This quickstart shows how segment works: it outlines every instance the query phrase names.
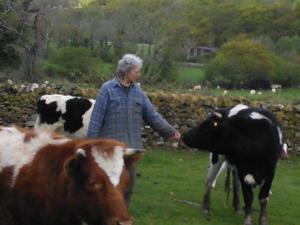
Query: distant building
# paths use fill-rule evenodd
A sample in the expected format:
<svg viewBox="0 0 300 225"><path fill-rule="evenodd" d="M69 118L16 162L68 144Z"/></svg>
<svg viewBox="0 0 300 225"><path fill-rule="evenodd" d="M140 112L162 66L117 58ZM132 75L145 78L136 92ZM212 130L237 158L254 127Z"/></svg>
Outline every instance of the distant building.
<svg viewBox="0 0 300 225"><path fill-rule="evenodd" d="M218 51L219 49L215 47L200 46L197 46L190 48L189 51L187 58L188 60L191 59L195 58L199 56L202 56L209 55Z"/></svg>

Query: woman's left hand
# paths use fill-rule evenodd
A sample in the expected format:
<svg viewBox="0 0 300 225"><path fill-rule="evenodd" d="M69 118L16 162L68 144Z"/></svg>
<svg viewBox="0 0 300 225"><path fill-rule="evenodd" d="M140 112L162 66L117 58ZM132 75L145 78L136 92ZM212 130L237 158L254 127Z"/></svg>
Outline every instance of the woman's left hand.
<svg viewBox="0 0 300 225"><path fill-rule="evenodd" d="M174 134L173 138L176 140L180 140L181 136L180 132L178 131L177 130Z"/></svg>

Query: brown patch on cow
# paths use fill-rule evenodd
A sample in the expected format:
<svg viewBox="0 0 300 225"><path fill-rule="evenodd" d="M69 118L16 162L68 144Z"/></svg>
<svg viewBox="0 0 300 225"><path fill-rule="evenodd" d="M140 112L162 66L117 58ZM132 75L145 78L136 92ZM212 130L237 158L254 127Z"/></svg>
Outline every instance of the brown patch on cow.
<svg viewBox="0 0 300 225"><path fill-rule="evenodd" d="M12 194L11 186L13 174L13 168L14 167L10 166L2 169L0 173L0 224L3 225L10 225L15 224L14 221L14 214L10 213L10 209L13 197Z"/></svg>
<svg viewBox="0 0 300 225"><path fill-rule="evenodd" d="M15 126L15 127L19 132L24 133L28 132L28 131L33 129L29 128L26 128Z"/></svg>
<svg viewBox="0 0 300 225"><path fill-rule="evenodd" d="M128 169L135 164L141 159L142 155L142 153L138 152L136 153L132 154L134 155L126 156L124 157L125 165L127 169Z"/></svg>
<svg viewBox="0 0 300 225"><path fill-rule="evenodd" d="M33 138L37 137L38 135L34 129L30 128L26 128L18 127L16 125L16 129L20 132L25 134L24 139L24 141L25 143L30 141Z"/></svg>
<svg viewBox="0 0 300 225"><path fill-rule="evenodd" d="M31 163L22 167L15 181L14 190L22 201L22 204L17 203L18 212L24 212L21 218L32 220L38 224L42 224L42 222L37 220L66 221L66 224L78 224L83 220L87 221L91 218L98 218L100 213L105 221L96 220L97 224L106 224L110 225L121 224L132 224L132 223L124 198L126 187L128 183L128 172L125 167L122 173L120 184L123 184L118 188L114 187L103 169L101 169L95 161L91 153L91 148L97 146L98 150L112 154L114 146L125 146L120 142L105 140L98 140L76 139L60 145L48 145L39 150ZM76 153L79 147L86 151L86 157L82 160ZM34 214L43 215L41 218L36 218L29 217ZM74 212L78 215L78 219L74 218ZM77 205L85 205L84 209ZM51 218L46 217L51 214ZM27 203L31 203L30 207Z"/></svg>
<svg viewBox="0 0 300 225"><path fill-rule="evenodd" d="M62 139L66 137L65 136L56 132L53 132L52 135L51 135L54 140Z"/></svg>
<svg viewBox="0 0 300 225"><path fill-rule="evenodd" d="M4 167L0 173L0 186L4 185L4 184L8 187L10 187L12 181L13 171L13 166L7 166L9 167ZM2 186L1 188L3 188ZM2 194L1 192L0 194Z"/></svg>
<svg viewBox="0 0 300 225"><path fill-rule="evenodd" d="M29 131L25 133L24 140L25 143L28 142L33 138L37 137L39 135L34 131L36 130L29 130Z"/></svg>
<svg viewBox="0 0 300 225"><path fill-rule="evenodd" d="M129 179L130 179L128 170L126 169L127 170L123 170L120 178L119 185L118 183L117 187L122 193L125 193L127 189L127 187L129 183Z"/></svg>

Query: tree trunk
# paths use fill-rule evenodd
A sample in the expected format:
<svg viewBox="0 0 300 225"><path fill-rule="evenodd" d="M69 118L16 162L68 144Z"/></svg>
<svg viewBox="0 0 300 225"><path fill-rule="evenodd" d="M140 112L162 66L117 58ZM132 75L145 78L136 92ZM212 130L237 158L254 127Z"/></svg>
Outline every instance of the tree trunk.
<svg viewBox="0 0 300 225"><path fill-rule="evenodd" d="M34 18L33 31L34 29L34 38L33 42L26 50L25 69L24 73L26 78L31 81L35 81L37 80L36 73L36 68L35 68L37 56L42 57L43 57L43 53L42 49L46 50L45 49L45 41L46 39L44 34L43 31L46 26L46 22L44 18L38 13L37 13Z"/></svg>
<svg viewBox="0 0 300 225"><path fill-rule="evenodd" d="M35 79L35 75L34 77L35 72L34 71L35 67L36 53L36 48L35 44L26 49L26 56L25 65L25 69L24 74L25 72L25 77L28 78L29 81L34 81Z"/></svg>

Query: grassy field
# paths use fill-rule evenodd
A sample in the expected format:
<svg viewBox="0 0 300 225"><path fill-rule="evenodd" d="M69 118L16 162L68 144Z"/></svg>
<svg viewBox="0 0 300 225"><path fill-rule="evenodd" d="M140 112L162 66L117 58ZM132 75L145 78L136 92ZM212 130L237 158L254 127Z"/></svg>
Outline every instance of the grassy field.
<svg viewBox="0 0 300 225"><path fill-rule="evenodd" d="M134 219L134 225L210 225L214 224L221 225L239 225L243 224L243 214L236 214L231 206L231 198L226 201L226 194L223 190L224 186L224 172L221 176L217 183L216 187L212 192L212 206L213 210L211 218L204 214L201 209L201 203L204 190L204 184L208 163L208 153L181 152L172 150L152 150L147 152L139 165L139 171L140 175L137 181L136 190L134 194L130 211ZM300 172L300 158L295 156L291 159L286 161L280 161L272 189L273 194L270 199L268 207L268 218L269 224L276 225L300 225L300 180L299 176ZM254 205L254 224L258 224L258 213L259 206L256 194ZM188 204L184 201L189 201L195 203L195 205Z"/></svg>
<svg viewBox="0 0 300 225"><path fill-rule="evenodd" d="M265 101L265 102L286 104L287 103L300 104L300 88L289 88L287 89L283 89L275 93L272 93L271 90L257 90L257 94L253 95L250 95L250 90L228 90L227 96L232 97L244 97L250 100ZM178 72L175 84L164 85L165 89L179 93L185 93L189 91L188 89L192 89L196 85L200 84L203 80L205 73L204 68L187 67L181 66L178 68ZM202 88L202 90L192 92L194 93L207 96L223 96L224 89L220 88L221 89L208 89ZM157 86L148 89L151 91L157 90ZM259 91L262 94L258 94Z"/></svg>
<svg viewBox="0 0 300 225"><path fill-rule="evenodd" d="M178 68L178 74L176 80L179 82L195 84L197 84L203 80L205 73L203 68L189 67L184 67L182 66Z"/></svg>
<svg viewBox="0 0 300 225"><path fill-rule="evenodd" d="M287 89L283 89L273 94L271 90L261 90L261 95L257 94L253 95L250 95L250 90L228 90L228 92L226 96L239 98L240 97L244 97L250 100L265 101L265 102L274 103L280 103L282 104L291 102L289 103L299 104L300 102L300 89L293 88L289 88ZM200 93L198 94L209 96L222 96L224 91L224 89L205 89L197 92Z"/></svg>

